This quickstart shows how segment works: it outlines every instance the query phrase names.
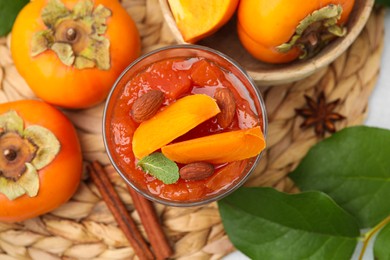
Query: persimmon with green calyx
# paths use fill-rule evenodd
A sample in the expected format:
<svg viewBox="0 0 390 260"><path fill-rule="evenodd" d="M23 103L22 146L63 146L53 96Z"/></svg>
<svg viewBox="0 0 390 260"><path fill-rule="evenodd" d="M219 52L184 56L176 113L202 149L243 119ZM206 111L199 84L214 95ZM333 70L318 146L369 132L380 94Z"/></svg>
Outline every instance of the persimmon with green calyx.
<svg viewBox="0 0 390 260"><path fill-rule="evenodd" d="M66 202L75 192L81 179L82 167L82 157L80 145L75 128L65 115L57 109L45 102L29 100L23 100L0 104L0 222L12 222L21 221L41 215L54 209Z"/></svg>
<svg viewBox="0 0 390 260"><path fill-rule="evenodd" d="M221 112L215 100L207 95L201 94L195 94L193 95L189 95L179 99L165 108L150 119L141 123L135 131L133 137L132 144L133 152L136 158L141 159L186 133L201 123L211 118Z"/></svg>
<svg viewBox="0 0 390 260"><path fill-rule="evenodd" d="M244 129L227 132L201 137L167 145L161 148L162 153L168 158L176 162L186 164L194 162L207 162L215 164L219 164L247 159L259 155L266 145L264 136L259 126L248 129Z"/></svg>
<svg viewBox="0 0 390 260"><path fill-rule="evenodd" d="M343 37L347 32L344 26L348 19L353 8L355 0L328 0L310 1L288 0L277 0L273 1L265 0L242 0L239 4L237 15L237 29L239 38L242 44L249 53L256 58L262 61L270 63L285 63L290 62L299 58L304 59L312 56L319 52L329 41L337 37Z"/></svg>
<svg viewBox="0 0 390 260"><path fill-rule="evenodd" d="M37 96L50 104L68 108L84 108L93 106L104 100L113 84L125 67L140 55L140 36L133 20L117 0L35 0L26 5L18 15L12 30L11 47L11 53L17 69Z"/></svg>

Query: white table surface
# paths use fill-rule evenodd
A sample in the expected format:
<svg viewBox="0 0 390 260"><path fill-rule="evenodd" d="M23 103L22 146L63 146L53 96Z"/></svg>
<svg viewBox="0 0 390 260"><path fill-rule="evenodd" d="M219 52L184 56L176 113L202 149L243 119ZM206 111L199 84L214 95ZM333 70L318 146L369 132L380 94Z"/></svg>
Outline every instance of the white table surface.
<svg viewBox="0 0 390 260"><path fill-rule="evenodd" d="M380 127L390 129L390 11L387 9L385 20L385 35L384 52L382 57L382 61L381 70L377 84L373 92L369 101L369 112L368 117L366 121L366 125Z"/></svg>
<svg viewBox="0 0 390 260"><path fill-rule="evenodd" d="M385 34L384 53L383 51L381 70L376 87L374 89L369 101L369 107L368 116L366 120L365 125L383 128L390 129L390 10L387 10L385 20ZM245 260L250 259L239 252L235 252L225 257L224 256L224 260ZM373 260L372 244L372 240L365 254L363 260ZM358 259L358 257L362 245L359 244L355 253L352 258L354 260Z"/></svg>

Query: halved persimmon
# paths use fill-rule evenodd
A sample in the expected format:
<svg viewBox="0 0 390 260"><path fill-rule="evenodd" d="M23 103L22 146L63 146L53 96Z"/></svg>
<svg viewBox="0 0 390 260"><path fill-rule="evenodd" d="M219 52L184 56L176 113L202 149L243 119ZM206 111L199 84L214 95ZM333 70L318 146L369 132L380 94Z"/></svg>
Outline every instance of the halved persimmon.
<svg viewBox="0 0 390 260"><path fill-rule="evenodd" d="M168 0L170 8L178 28L182 35L184 40L189 43L194 43L201 39L210 35L215 32L226 23L227 23L234 13L238 5L239 0L202 0L194 1L172 0Z"/></svg>
<svg viewBox="0 0 390 260"><path fill-rule="evenodd" d="M221 133L189 140L168 145L161 148L163 154L168 158L176 162L185 164L195 162L203 161L216 164L242 160L258 155L265 147L265 141L264 136L259 126L253 128Z"/></svg>

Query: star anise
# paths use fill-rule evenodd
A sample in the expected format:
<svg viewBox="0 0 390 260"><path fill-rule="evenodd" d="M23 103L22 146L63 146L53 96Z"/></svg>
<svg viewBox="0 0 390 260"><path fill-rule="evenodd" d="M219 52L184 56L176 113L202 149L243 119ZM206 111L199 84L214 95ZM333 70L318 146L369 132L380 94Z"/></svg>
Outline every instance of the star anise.
<svg viewBox="0 0 390 260"><path fill-rule="evenodd" d="M306 100L307 107L300 109L296 109L296 113L301 116L305 118L304 122L299 126L303 129L313 126L316 134L319 137L323 137L326 131L333 133L336 131L335 122L346 118L342 115L333 111L339 103L340 99L338 99L329 103L326 102L326 98L324 92L322 91L317 98L317 101L310 97L306 95L304 96Z"/></svg>

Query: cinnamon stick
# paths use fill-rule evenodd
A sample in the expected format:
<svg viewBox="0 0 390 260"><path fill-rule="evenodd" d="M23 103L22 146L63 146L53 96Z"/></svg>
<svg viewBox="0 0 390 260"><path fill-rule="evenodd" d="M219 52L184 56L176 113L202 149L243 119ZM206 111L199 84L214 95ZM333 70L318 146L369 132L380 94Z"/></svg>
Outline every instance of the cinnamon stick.
<svg viewBox="0 0 390 260"><path fill-rule="evenodd" d="M160 222L152 202L145 198L139 194L132 188L129 185L128 188L129 192L133 200L133 203L139 215L144 228L147 235L150 243L154 251L154 253L159 260L165 259L169 257L173 254L173 250L163 230Z"/></svg>
<svg viewBox="0 0 390 260"><path fill-rule="evenodd" d="M116 192L106 172L101 164L96 161L87 166L91 178L101 194L103 199L107 205L121 229L133 248L137 256L141 259L154 259L154 256L145 240L143 238L134 221L130 216L125 206Z"/></svg>

